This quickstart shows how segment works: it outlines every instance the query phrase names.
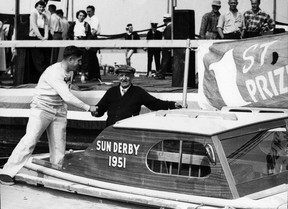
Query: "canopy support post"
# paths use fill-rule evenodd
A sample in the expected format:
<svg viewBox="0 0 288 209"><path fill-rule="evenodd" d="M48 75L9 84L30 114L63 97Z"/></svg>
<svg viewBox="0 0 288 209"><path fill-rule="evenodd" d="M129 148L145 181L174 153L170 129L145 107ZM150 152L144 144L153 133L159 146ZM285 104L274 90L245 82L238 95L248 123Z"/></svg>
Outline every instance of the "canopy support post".
<svg viewBox="0 0 288 209"><path fill-rule="evenodd" d="M185 54L185 61L184 72L183 89L182 106L185 108L187 108L187 96L188 80L189 68L190 52L190 39L187 39L187 44Z"/></svg>

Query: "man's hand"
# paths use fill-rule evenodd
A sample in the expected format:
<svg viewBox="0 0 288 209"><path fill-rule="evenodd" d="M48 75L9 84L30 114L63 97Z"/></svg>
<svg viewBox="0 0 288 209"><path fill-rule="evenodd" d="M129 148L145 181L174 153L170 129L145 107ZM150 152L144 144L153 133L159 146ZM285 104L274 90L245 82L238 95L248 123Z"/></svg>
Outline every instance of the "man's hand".
<svg viewBox="0 0 288 209"><path fill-rule="evenodd" d="M90 111L92 116L94 116L94 117L98 115L97 109L98 111L98 106L90 106L89 112Z"/></svg>
<svg viewBox="0 0 288 209"><path fill-rule="evenodd" d="M181 104L177 102L175 102L175 107L176 109L180 109L183 108Z"/></svg>
<svg viewBox="0 0 288 209"><path fill-rule="evenodd" d="M70 88L73 90L78 90L76 91L80 90L79 86L75 85L76 84L71 84Z"/></svg>

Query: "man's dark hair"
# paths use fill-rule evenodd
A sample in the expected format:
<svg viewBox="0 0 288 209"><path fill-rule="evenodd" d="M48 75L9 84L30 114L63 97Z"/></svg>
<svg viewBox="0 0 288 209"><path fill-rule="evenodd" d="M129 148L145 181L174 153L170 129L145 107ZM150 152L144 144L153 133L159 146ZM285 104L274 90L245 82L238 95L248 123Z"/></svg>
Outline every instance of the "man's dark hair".
<svg viewBox="0 0 288 209"><path fill-rule="evenodd" d="M63 58L66 59L72 56L77 57L77 58L81 56L82 56L83 52L82 54L82 50L77 47L72 45L73 46L68 46L64 49Z"/></svg>
<svg viewBox="0 0 288 209"><path fill-rule="evenodd" d="M59 15L63 16L64 14L62 9L58 9L57 11L56 9L56 14Z"/></svg>
<svg viewBox="0 0 288 209"><path fill-rule="evenodd" d="M84 18L88 17L87 16L87 13L83 10L79 10L76 14L77 19L80 13L83 13L84 14Z"/></svg>
<svg viewBox="0 0 288 209"><path fill-rule="evenodd" d="M48 6L49 11L56 12L56 6L53 4L52 4Z"/></svg>
<svg viewBox="0 0 288 209"><path fill-rule="evenodd" d="M261 4L261 0L258 0L258 3ZM249 1L253 2L251 0Z"/></svg>
<svg viewBox="0 0 288 209"><path fill-rule="evenodd" d="M46 3L42 1L38 1L37 3L36 1L35 8L39 6L37 5L40 5L44 7L46 7Z"/></svg>
<svg viewBox="0 0 288 209"><path fill-rule="evenodd" d="M86 9L90 9L95 12L95 7L91 5L89 5L89 7L88 5Z"/></svg>

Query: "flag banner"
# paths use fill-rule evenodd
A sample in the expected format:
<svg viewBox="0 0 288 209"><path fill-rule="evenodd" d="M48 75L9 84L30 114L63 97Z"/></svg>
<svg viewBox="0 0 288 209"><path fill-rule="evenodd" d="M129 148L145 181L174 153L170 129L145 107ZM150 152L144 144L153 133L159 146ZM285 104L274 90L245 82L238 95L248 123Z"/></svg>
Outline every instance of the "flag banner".
<svg viewBox="0 0 288 209"><path fill-rule="evenodd" d="M202 63L204 72L199 72L202 76L199 89L208 101L211 106L219 110L224 106L239 106L277 108L288 108L288 33L265 36L250 39L226 42L215 42L209 47L209 51L203 56Z"/></svg>

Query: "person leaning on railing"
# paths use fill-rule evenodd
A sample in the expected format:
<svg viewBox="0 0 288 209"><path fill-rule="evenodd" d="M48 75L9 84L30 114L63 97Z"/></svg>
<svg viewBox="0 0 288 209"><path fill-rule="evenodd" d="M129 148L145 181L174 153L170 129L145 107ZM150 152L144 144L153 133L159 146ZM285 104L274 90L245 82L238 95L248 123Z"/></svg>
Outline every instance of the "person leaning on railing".
<svg viewBox="0 0 288 209"><path fill-rule="evenodd" d="M241 39L243 36L244 18L241 12L239 12L237 8L238 2L238 0L228 0L229 7L229 11L224 14L221 14L218 21L217 29L221 39Z"/></svg>
<svg viewBox="0 0 288 209"><path fill-rule="evenodd" d="M85 21L85 19L87 16L87 15L86 11L82 10L78 10L76 14L76 21L72 22L69 27L68 32L68 39L71 40L87 40L92 39L91 28L89 24ZM83 52L82 63L81 67L81 71L80 73L84 78L82 81L85 82L85 73L87 72L88 74L89 70L89 67L91 67L89 64L89 55L88 51L89 49L88 47L86 48L82 48Z"/></svg>
<svg viewBox="0 0 288 209"><path fill-rule="evenodd" d="M29 39L32 40L48 40L49 35L48 18L46 14L45 15L45 11L46 3L42 1L38 1L35 5L35 9L31 12L30 17L30 24ZM35 76L34 80L31 80L31 82L37 82L40 76L49 65L50 63L50 49L48 48L39 48L35 47L37 48L31 48L30 50L33 63L38 75Z"/></svg>
<svg viewBox="0 0 288 209"><path fill-rule="evenodd" d="M260 36L268 32L273 30L275 28L275 24L274 20L270 17L270 15L260 9L259 5L260 7L261 0L251 0L251 10L246 11L244 14L245 24L244 29L245 33L244 34L244 38L249 38L253 37Z"/></svg>

